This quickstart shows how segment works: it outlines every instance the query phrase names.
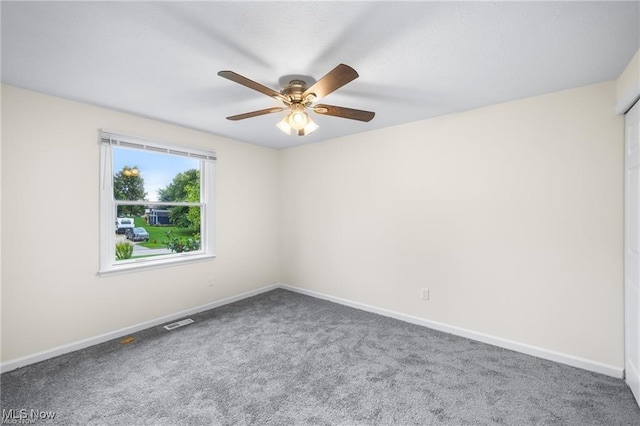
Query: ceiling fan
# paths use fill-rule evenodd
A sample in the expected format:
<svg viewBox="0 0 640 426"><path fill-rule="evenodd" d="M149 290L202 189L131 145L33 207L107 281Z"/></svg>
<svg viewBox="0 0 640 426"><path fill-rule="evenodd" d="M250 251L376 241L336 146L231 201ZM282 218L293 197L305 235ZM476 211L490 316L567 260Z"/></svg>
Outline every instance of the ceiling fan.
<svg viewBox="0 0 640 426"><path fill-rule="evenodd" d="M306 111L308 109L318 114L339 117L366 122L370 121L375 116L374 112L322 104L312 105L317 101L357 78L358 74L353 68L344 64L340 64L308 88L305 81L297 79L291 80L289 84L279 92L231 71L226 70L218 72L220 76L257 91L282 102L286 106L269 108L231 116L227 117L228 120L236 121L267 114L289 110L286 116L277 125L283 132L290 134L293 129L298 136L303 136L309 134L318 128L317 124L310 118Z"/></svg>

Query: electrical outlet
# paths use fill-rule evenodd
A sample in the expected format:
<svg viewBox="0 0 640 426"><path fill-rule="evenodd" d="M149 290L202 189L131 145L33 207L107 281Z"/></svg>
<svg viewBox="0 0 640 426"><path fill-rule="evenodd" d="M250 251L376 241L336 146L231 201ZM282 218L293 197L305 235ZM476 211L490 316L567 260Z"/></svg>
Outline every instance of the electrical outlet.
<svg viewBox="0 0 640 426"><path fill-rule="evenodd" d="M429 300L429 289L427 288L422 288L421 291L421 298L424 300Z"/></svg>
<svg viewBox="0 0 640 426"><path fill-rule="evenodd" d="M214 279L212 275L211 277L209 277L208 281L208 285L209 287L213 287L214 285Z"/></svg>

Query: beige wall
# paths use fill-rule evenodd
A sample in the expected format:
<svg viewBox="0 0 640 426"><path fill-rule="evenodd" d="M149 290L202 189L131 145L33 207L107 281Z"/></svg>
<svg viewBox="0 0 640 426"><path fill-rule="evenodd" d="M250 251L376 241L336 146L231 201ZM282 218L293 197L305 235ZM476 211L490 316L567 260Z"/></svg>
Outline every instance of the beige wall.
<svg viewBox="0 0 640 426"><path fill-rule="evenodd" d="M609 82L300 147L278 152L159 122L4 86L2 92L2 362L127 327L279 281L319 292L619 367L623 367L622 266L622 172L623 118L615 115L616 82ZM213 149L217 152L216 244L218 257L215 261L98 278L98 128ZM420 287L430 288L431 301L420 300ZM217 286L208 288L207 279L213 274Z"/></svg>
<svg viewBox="0 0 640 426"><path fill-rule="evenodd" d="M622 262L623 228L623 117L615 115L616 82L608 82L575 89L289 149L282 152L281 282L314 291L622 368L623 364L623 275ZM420 300L420 287L430 288L431 301Z"/></svg>
<svg viewBox="0 0 640 426"><path fill-rule="evenodd" d="M278 281L278 152L155 121L14 88L2 86L2 360L7 361L133 325L267 285ZM216 170L216 259L212 261L101 278L96 276L98 268L98 180L99 152L97 138L99 128L215 150L219 159ZM210 289L207 282L209 276L214 276L216 285Z"/></svg>
<svg viewBox="0 0 640 426"><path fill-rule="evenodd" d="M618 102L623 102L627 103L634 102L640 94L640 49L633 57L625 69L617 80L617 85L616 89ZM627 110L632 104L626 106Z"/></svg>

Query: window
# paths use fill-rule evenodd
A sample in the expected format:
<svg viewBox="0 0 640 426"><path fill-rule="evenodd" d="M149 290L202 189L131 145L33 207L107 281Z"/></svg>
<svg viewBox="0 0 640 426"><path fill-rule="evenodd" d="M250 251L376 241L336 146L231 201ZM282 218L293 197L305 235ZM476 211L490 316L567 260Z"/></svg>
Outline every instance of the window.
<svg viewBox="0 0 640 426"><path fill-rule="evenodd" d="M101 130L100 145L100 274L106 274L214 258L213 236L214 222L213 200L215 153L199 149L192 149Z"/></svg>

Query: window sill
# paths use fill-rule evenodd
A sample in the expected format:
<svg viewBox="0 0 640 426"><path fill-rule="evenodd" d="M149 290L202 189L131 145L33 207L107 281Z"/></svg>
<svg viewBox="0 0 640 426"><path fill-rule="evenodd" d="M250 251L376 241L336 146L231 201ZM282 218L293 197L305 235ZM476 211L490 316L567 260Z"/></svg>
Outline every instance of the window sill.
<svg viewBox="0 0 640 426"><path fill-rule="evenodd" d="M167 259L158 260L142 259L134 262L117 265L108 269L98 270L97 275L101 277L156 269L166 267L175 266L212 260L216 258L216 255L206 254L199 254L189 255L185 254L180 256Z"/></svg>

